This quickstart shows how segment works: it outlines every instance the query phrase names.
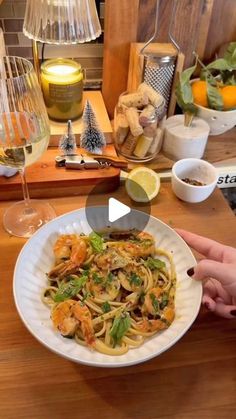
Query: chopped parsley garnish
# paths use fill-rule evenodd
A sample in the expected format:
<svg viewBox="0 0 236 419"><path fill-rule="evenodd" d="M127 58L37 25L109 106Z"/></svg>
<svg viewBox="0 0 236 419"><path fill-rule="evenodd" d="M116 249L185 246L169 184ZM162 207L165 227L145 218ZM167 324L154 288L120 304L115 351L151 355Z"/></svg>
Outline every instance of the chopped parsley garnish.
<svg viewBox="0 0 236 419"><path fill-rule="evenodd" d="M145 294L146 293L142 290L139 296L139 301L140 299L141 304L144 304Z"/></svg>
<svg viewBox="0 0 236 419"><path fill-rule="evenodd" d="M137 286L141 285L142 281L142 279L135 273L131 273L131 275L129 279L130 284L136 286Z"/></svg>
<svg viewBox="0 0 236 419"><path fill-rule="evenodd" d="M115 278L113 274L111 273L113 272L109 272L108 276L107 277L107 283L111 283L114 279Z"/></svg>
<svg viewBox="0 0 236 419"><path fill-rule="evenodd" d="M57 302L61 302L71 298L77 295L80 291L86 282L88 277L85 273L80 278L79 277L75 278L75 277L76 276L70 277L74 279L70 279L67 283L62 283L64 284L60 285L54 297L54 301Z"/></svg>
<svg viewBox="0 0 236 419"><path fill-rule="evenodd" d="M95 271L92 276L93 280L95 284L99 284L103 282L103 278L99 276Z"/></svg>
<svg viewBox="0 0 236 419"><path fill-rule="evenodd" d="M130 317L128 313L122 313L120 316L114 319L112 327L110 331L110 334L113 340L114 346L114 348L118 342L119 344L122 338L131 326L131 321Z"/></svg>
<svg viewBox="0 0 236 419"><path fill-rule="evenodd" d="M111 311L111 307L108 301L107 301L103 303L101 307L102 307L103 313L107 313Z"/></svg>
<svg viewBox="0 0 236 419"><path fill-rule="evenodd" d="M144 263L146 267L147 267L152 270L156 270L155 269L159 270L165 268L166 265L165 262L161 261L160 259L156 259L149 257Z"/></svg>
<svg viewBox="0 0 236 419"><path fill-rule="evenodd" d="M155 312L158 312L160 307L159 304L159 302L155 295L152 293L150 293L150 297L152 301L153 309L154 307Z"/></svg>
<svg viewBox="0 0 236 419"><path fill-rule="evenodd" d="M93 232L89 234L90 240L90 242L93 249L96 253L101 253L103 250L104 239L98 234L94 232Z"/></svg>

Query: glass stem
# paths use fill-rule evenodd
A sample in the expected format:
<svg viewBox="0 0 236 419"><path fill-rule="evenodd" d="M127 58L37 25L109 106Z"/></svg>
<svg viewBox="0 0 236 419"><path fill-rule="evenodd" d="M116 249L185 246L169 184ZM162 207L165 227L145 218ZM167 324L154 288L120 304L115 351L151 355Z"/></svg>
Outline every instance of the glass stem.
<svg viewBox="0 0 236 419"><path fill-rule="evenodd" d="M26 205L29 206L30 200L28 187L25 174L25 169L23 168L18 170L21 178L22 185L23 197Z"/></svg>

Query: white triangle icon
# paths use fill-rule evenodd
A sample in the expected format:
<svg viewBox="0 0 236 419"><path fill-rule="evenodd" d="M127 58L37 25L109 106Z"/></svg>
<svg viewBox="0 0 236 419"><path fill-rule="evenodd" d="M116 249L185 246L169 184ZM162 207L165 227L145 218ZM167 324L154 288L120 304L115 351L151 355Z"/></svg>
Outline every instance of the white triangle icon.
<svg viewBox="0 0 236 419"><path fill-rule="evenodd" d="M114 198L109 198L108 216L109 222L113 222L130 213L131 212L131 208L124 204Z"/></svg>

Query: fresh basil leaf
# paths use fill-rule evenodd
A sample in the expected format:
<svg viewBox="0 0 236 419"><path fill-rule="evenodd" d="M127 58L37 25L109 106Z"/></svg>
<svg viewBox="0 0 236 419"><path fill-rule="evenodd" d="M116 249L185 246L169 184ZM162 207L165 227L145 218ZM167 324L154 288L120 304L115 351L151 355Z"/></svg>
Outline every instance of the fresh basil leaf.
<svg viewBox="0 0 236 419"><path fill-rule="evenodd" d="M102 237L98 234L94 232L93 232L89 235L90 239L90 242L94 251L97 253L101 253L103 251L103 247L104 241Z"/></svg>
<svg viewBox="0 0 236 419"><path fill-rule="evenodd" d="M197 110L197 109L193 102L193 97L192 90L190 82L190 79L196 68L196 63L195 65L185 70L181 73L179 77L179 81L177 84L175 93L176 93L177 102L181 109L185 112L196 114Z"/></svg>
<svg viewBox="0 0 236 419"><path fill-rule="evenodd" d="M150 293L150 297L152 301L153 309L154 307L155 312L158 312L160 308L159 302L156 296L152 293Z"/></svg>
<svg viewBox="0 0 236 419"><path fill-rule="evenodd" d="M209 106L212 109L219 110L217 111L222 111L224 106L223 101L223 99L219 91L216 87L212 86L207 80L207 94Z"/></svg>
<svg viewBox="0 0 236 419"><path fill-rule="evenodd" d="M137 286L141 285L142 281L142 279L135 273L131 273L131 275L129 279L130 284L133 285Z"/></svg>
<svg viewBox="0 0 236 419"><path fill-rule="evenodd" d="M108 301L107 301L103 303L101 307L104 313L107 313L111 311L111 307Z"/></svg>
<svg viewBox="0 0 236 419"><path fill-rule="evenodd" d="M149 257L144 263L145 266L152 270L158 269L159 270L165 268L166 266L165 262L161 261L160 259L156 259Z"/></svg>
<svg viewBox="0 0 236 419"><path fill-rule="evenodd" d="M124 313L120 316L114 319L112 327L110 331L110 336L112 337L114 344L114 346L121 341L122 338L131 326L131 321L130 317L128 313Z"/></svg>
<svg viewBox="0 0 236 419"><path fill-rule="evenodd" d="M54 297L54 301L57 302L61 302L71 298L78 294L86 282L88 277L87 275L84 275L77 279L72 279L66 283L62 284L59 288Z"/></svg>

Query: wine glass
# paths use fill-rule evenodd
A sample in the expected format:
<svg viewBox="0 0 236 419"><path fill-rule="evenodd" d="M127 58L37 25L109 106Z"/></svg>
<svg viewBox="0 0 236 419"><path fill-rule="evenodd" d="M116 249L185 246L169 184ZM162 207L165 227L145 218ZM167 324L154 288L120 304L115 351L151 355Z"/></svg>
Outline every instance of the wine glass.
<svg viewBox="0 0 236 419"><path fill-rule="evenodd" d="M41 226L56 216L54 209L47 203L37 200L30 200L25 175L25 168L33 163L40 158L43 153L47 148L50 136L49 123L39 83L32 65L29 61L20 57L8 56L0 58L0 164L18 169L22 182L23 196L24 200L14 204L7 209L3 217L3 224L5 229L11 234L20 237L29 237Z"/></svg>

